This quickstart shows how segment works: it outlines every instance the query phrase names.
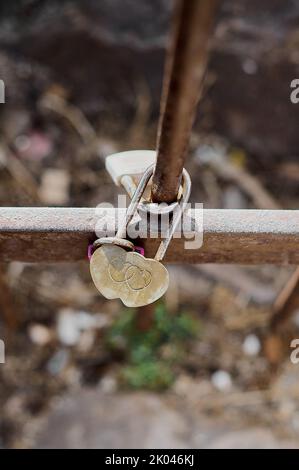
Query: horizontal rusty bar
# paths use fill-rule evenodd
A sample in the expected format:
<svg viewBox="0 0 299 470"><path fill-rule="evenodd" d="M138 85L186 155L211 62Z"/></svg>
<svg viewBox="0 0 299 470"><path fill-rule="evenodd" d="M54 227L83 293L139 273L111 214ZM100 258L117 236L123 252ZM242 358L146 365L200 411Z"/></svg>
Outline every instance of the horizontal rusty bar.
<svg viewBox="0 0 299 470"><path fill-rule="evenodd" d="M204 236L203 246L198 249L185 249L185 238L175 238L171 243L165 259L166 262L191 263L285 264L299 265L299 210L221 210L204 209L203 214L203 222ZM99 218L108 225L114 222L116 214L113 210L107 215L106 209L80 208L0 208L0 261L47 262L86 260L87 245L95 239L95 228ZM160 240L147 238L144 242L147 256L153 256ZM184 226L184 232L188 238L194 234L193 230L188 231ZM201 212L191 211L191 215L196 218ZM101 232L101 236L111 234L107 232Z"/></svg>

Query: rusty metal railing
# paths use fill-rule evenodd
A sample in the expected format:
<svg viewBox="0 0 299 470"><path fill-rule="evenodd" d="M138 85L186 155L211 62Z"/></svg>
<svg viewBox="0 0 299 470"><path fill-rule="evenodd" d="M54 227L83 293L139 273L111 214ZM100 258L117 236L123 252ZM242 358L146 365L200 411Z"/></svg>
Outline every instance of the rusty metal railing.
<svg viewBox="0 0 299 470"><path fill-rule="evenodd" d="M197 104L202 90L207 62L210 38L216 10L217 0L178 0L176 4L171 42L168 52L165 68L163 89L161 103L161 115L158 129L157 150L157 163L152 186L152 198L154 202L163 202L170 203L176 200L181 180L182 171L188 150L190 135L195 116Z"/></svg>

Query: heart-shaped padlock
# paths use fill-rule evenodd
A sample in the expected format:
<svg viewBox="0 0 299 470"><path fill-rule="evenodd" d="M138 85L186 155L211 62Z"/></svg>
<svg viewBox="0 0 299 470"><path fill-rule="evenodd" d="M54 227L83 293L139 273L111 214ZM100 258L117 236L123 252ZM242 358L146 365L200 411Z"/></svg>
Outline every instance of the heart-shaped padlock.
<svg viewBox="0 0 299 470"><path fill-rule="evenodd" d="M95 285L102 295L108 299L115 299L119 298L127 307L138 307L152 303L159 299L166 291L169 284L169 275L167 269L159 262L153 259L148 259L136 252L128 252L124 249L116 245L108 244L96 250L91 259L91 266L90 264L91 275Z"/></svg>
<svg viewBox="0 0 299 470"><path fill-rule="evenodd" d="M191 186L190 178L185 169L183 173L183 193L179 202L173 212L172 221L166 237L161 243L154 259L149 259L131 250L135 248L133 243L125 239L128 225L132 219L146 187L153 173L154 165L151 165L144 174L133 196L124 220L115 237L98 239L94 244L95 251L91 257L90 268L92 278L97 289L108 299L120 298L127 307L138 307L150 304L159 299L167 290L169 283L169 275L167 270L160 261L162 260L178 223L182 215L185 205L189 198Z"/></svg>

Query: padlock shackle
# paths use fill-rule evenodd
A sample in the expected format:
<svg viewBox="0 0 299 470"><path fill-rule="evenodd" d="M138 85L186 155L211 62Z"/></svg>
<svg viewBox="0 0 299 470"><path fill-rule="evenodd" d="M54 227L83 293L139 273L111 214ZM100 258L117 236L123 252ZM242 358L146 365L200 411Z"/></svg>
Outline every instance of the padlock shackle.
<svg viewBox="0 0 299 470"><path fill-rule="evenodd" d="M181 196L177 206L174 208L172 220L171 224L165 238L163 238L160 244L155 256L155 260L160 261L163 259L170 243L171 239L172 239L178 224L183 215L190 197L192 184L191 179L189 174L185 168L183 168L182 177L183 192Z"/></svg>
<svg viewBox="0 0 299 470"><path fill-rule="evenodd" d="M117 238L126 238L127 228L133 217L141 200L143 194L146 188L148 183L154 172L155 164L149 166L143 175L140 181L132 198L124 219L120 225L116 235Z"/></svg>
<svg viewBox="0 0 299 470"><path fill-rule="evenodd" d="M160 261L164 258L165 254L178 224L184 212L187 203L190 197L191 189L191 179L189 173L183 168L182 180L183 184L183 193L178 203L177 207L174 208L172 220L166 236L161 242L155 256L155 260ZM138 185L128 208L124 219L120 225L115 238L125 238L127 233L127 228L134 216L148 183L154 172L155 165L153 163L145 172Z"/></svg>

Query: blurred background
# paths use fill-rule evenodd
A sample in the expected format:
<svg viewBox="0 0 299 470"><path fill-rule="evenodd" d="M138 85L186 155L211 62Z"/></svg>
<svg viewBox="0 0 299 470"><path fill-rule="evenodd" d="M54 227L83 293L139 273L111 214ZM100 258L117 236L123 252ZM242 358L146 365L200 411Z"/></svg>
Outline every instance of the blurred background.
<svg viewBox="0 0 299 470"><path fill-rule="evenodd" d="M274 266L250 267L210 265L169 265L171 284L165 299L157 304L148 322L148 312L124 309L118 301L105 301L96 291L90 278L88 263L33 265L14 262L0 267L0 338L6 342L6 364L0 365L0 448L84 448L299 447L299 367L290 362L290 340L299 336L299 313L294 309L292 317L274 335L270 327L273 301L295 268ZM0 106L0 206L52 206L93 207L104 201L116 202L117 191L104 167L105 156L118 151L155 148L164 59L173 5L173 0L13 0L0 3L0 77L6 84L6 103ZM295 0L223 0L216 24L204 93L193 132L187 166L193 181L192 201L204 203L205 208L297 208L299 197L298 124L299 106L290 102L290 82L299 76L299 3Z"/></svg>

